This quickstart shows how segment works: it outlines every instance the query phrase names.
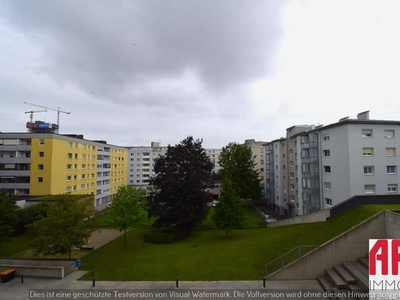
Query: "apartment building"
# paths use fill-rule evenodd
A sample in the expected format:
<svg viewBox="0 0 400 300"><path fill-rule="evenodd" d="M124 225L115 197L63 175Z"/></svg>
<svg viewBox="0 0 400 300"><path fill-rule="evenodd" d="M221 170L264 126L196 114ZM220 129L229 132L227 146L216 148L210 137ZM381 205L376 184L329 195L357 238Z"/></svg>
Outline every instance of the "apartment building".
<svg viewBox="0 0 400 300"><path fill-rule="evenodd" d="M94 205L98 211L105 208L106 203L110 201L117 192L118 188L127 183L127 150L121 147L110 145L103 141L95 141L85 140L82 135L63 135L52 133L0 133L0 188L6 190L8 194L22 196L33 196L54 195L66 193L77 194L91 194L95 195Z"/></svg>
<svg viewBox="0 0 400 300"><path fill-rule="evenodd" d="M288 216L297 216L300 208L298 199L301 192L301 186L298 185L299 179L299 144L296 135L300 133L316 127L312 125L298 125L290 127L286 131L286 136L265 144L265 171L266 176L264 186L265 194L269 205L276 213Z"/></svg>
<svg viewBox="0 0 400 300"><path fill-rule="evenodd" d="M269 207L275 211L276 213L284 215L284 210L288 207L285 207L285 199L284 192L285 188L284 181L283 156L284 151L286 144L286 139L282 138L280 139L274 140L264 145L265 149L265 168L264 189L264 193L268 203Z"/></svg>
<svg viewBox="0 0 400 300"><path fill-rule="evenodd" d="M150 146L129 146L125 148L128 149L129 162L128 177L128 184L134 187L138 188L147 189L149 182L150 178L155 175L154 168L154 160L161 155L166 155L167 147L161 146L159 142L152 142ZM204 149L206 153L210 159L214 164L214 172L218 172L220 168L218 161L222 149L213 148L208 149Z"/></svg>
<svg viewBox="0 0 400 300"><path fill-rule="evenodd" d="M251 149L253 156L255 164L255 168L259 173L260 184L262 188L263 192L264 191L265 173L265 158L264 151L265 153L264 145L267 143L264 141L256 141L253 139L246 139L244 145L245 145Z"/></svg>
<svg viewBox="0 0 400 300"><path fill-rule="evenodd" d="M327 209L355 195L378 194L399 194L398 188L400 181L398 170L399 160L396 153L400 148L400 121L374 120L369 120L369 111L358 114L357 119L342 118L339 122L316 129L315 133L318 138L319 151L320 195L320 209ZM312 211L313 207L309 208L306 200L304 207L304 212Z"/></svg>
<svg viewBox="0 0 400 300"><path fill-rule="evenodd" d="M275 181L283 175L276 169L271 169L273 163L285 168L285 160L282 153L277 157L277 140L266 145L266 166L267 170L266 191L268 204L281 214L291 216L305 214L319 210L327 209L357 195L380 194L398 194L399 181L398 168L399 160L397 155L400 144L400 121L376 120L370 120L368 111L358 114L357 119L343 118L335 123L324 126L311 127L308 131L305 127L285 141L279 140L283 152L284 143L288 141L294 148L288 148L289 154L295 156L293 163L294 171L290 169L292 165L289 157L289 177L283 178L283 188ZM283 189L283 203L276 200Z"/></svg>

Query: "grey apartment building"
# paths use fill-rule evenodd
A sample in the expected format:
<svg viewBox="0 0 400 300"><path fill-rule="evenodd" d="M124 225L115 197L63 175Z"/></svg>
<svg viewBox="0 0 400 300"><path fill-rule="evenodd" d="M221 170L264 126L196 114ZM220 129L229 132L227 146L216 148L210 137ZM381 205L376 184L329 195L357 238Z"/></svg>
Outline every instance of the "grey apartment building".
<svg viewBox="0 0 400 300"><path fill-rule="evenodd" d="M369 120L369 111L358 114L357 119L344 118L335 123L324 126L310 126L310 130L306 128L301 129L296 133L283 139L276 140L265 145L266 153L266 172L265 191L269 206L274 208L277 213L289 216L295 216L330 208L354 196L374 194L382 195L391 194L398 194L398 189L400 178L398 174L399 160L396 153L400 147L400 121L378 120Z"/></svg>

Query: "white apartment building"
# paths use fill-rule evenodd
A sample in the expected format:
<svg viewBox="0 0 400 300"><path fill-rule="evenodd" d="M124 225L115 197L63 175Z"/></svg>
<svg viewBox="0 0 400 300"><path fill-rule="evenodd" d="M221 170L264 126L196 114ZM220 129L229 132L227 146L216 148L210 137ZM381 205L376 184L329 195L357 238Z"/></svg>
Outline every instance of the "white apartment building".
<svg viewBox="0 0 400 300"><path fill-rule="evenodd" d="M166 155L167 147L161 146L159 142L152 142L150 147L142 146L134 146L126 147L128 150L129 163L128 170L128 184L136 188L147 189L149 182L150 178L155 175L154 168L154 163L155 159L161 155ZM217 172L220 168L218 162L220 154L222 149L213 148L204 150L210 159L214 164L214 171Z"/></svg>
<svg viewBox="0 0 400 300"><path fill-rule="evenodd" d="M266 175L265 188L268 204L278 213L289 216L299 215L330 208L354 196L373 194L379 195L398 194L398 187L400 183L400 178L398 174L399 160L397 156L400 146L400 121L374 120L369 120L369 111L358 114L357 119L344 118L335 123L324 126L312 127L308 130L304 130L286 139L275 140L266 145ZM288 148L289 154L289 168L284 157L288 141L294 147ZM286 169L288 172L283 172L279 169Z"/></svg>
<svg viewBox="0 0 400 300"><path fill-rule="evenodd" d="M355 195L375 194L379 195L392 194L399 194L398 187L400 183L400 178L398 173L399 161L397 154L400 149L400 121L369 120L368 112L358 114L357 120L343 119L339 122L318 129L320 164L320 191L321 209L329 208ZM305 206L305 212L307 212L307 206Z"/></svg>

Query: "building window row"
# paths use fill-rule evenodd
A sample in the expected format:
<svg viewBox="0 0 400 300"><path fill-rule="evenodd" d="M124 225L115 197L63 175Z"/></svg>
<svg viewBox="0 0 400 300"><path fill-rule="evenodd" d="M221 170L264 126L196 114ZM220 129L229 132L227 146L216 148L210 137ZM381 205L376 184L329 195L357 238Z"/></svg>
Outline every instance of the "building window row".
<svg viewBox="0 0 400 300"><path fill-rule="evenodd" d="M388 129L384 130L384 138L388 139L392 139L395 138L395 130L391 129ZM362 130L361 134L363 138L373 138L373 129L362 129Z"/></svg>

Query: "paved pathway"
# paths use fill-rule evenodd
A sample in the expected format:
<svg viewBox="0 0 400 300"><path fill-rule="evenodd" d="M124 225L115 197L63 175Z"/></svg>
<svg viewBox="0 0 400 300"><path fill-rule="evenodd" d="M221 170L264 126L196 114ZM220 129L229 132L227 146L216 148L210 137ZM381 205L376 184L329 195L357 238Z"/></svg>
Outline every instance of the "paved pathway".
<svg viewBox="0 0 400 300"><path fill-rule="evenodd" d="M90 244L94 246L94 250L106 244L112 240L123 234L125 232L115 229L102 229L93 232L91 237L90 240Z"/></svg>

